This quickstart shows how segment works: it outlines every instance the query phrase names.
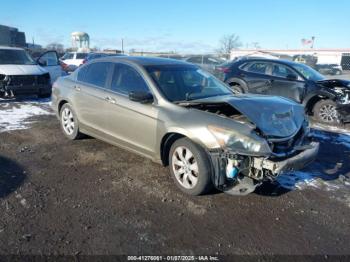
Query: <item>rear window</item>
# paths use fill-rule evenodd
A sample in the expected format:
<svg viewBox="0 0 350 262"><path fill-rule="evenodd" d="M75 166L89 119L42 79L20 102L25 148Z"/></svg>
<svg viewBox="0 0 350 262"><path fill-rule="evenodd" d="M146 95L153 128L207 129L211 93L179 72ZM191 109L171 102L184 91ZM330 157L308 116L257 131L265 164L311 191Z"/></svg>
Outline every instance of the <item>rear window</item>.
<svg viewBox="0 0 350 262"><path fill-rule="evenodd" d="M79 70L77 78L78 81L94 85L100 87L104 88L105 87L108 74L109 70L112 65L112 63L108 62L98 62L83 67Z"/></svg>
<svg viewBox="0 0 350 262"><path fill-rule="evenodd" d="M76 58L77 59L85 59L86 58L88 54L86 53L77 53Z"/></svg>
<svg viewBox="0 0 350 262"><path fill-rule="evenodd" d="M266 74L268 67L268 63L262 62L252 62L243 66L242 69L249 72L261 74Z"/></svg>

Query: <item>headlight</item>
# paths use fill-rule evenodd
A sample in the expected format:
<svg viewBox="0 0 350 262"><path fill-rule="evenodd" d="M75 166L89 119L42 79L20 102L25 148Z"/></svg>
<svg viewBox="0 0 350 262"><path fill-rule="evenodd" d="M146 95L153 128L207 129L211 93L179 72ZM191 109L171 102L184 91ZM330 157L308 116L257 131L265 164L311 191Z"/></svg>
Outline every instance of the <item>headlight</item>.
<svg viewBox="0 0 350 262"><path fill-rule="evenodd" d="M258 141L254 140L254 139L237 132L234 130L230 130L214 126L208 126L208 130L212 133L221 147L229 147L234 149L238 151L253 152L258 152L262 149L262 144Z"/></svg>

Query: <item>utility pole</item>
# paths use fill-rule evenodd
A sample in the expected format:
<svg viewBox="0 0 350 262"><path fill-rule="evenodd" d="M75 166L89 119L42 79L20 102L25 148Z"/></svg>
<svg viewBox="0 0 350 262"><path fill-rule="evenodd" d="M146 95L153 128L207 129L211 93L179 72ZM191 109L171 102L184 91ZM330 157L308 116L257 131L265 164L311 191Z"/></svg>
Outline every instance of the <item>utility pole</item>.
<svg viewBox="0 0 350 262"><path fill-rule="evenodd" d="M123 55L124 53L124 41L122 37L121 42L121 47L122 45L121 49L123 50L121 50Z"/></svg>

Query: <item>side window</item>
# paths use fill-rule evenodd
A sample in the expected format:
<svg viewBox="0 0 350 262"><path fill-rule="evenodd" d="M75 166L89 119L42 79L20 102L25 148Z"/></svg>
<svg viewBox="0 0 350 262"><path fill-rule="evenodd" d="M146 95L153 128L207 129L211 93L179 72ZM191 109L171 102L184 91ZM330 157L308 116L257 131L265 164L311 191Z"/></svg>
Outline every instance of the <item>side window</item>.
<svg viewBox="0 0 350 262"><path fill-rule="evenodd" d="M283 65L274 64L273 67L272 71L272 75L276 77L287 78L288 75L296 75L292 70L287 67Z"/></svg>
<svg viewBox="0 0 350 262"><path fill-rule="evenodd" d="M268 63L260 62L252 62L243 67L244 70L249 72L261 74L266 74L267 72L268 67Z"/></svg>
<svg viewBox="0 0 350 262"><path fill-rule="evenodd" d="M111 85L111 90L116 92L121 93L128 95L131 91L149 91L149 89L146 83L140 74L133 68L127 65L123 64L115 64L114 69Z"/></svg>
<svg viewBox="0 0 350 262"><path fill-rule="evenodd" d="M77 80L83 82L104 88L105 86L109 70L112 64L113 63L105 62L98 62L83 67L79 70Z"/></svg>
<svg viewBox="0 0 350 262"><path fill-rule="evenodd" d="M56 52L47 52L40 57L38 62L42 65L45 66L55 66L59 65L58 57L57 56Z"/></svg>
<svg viewBox="0 0 350 262"><path fill-rule="evenodd" d="M76 55L76 59L85 59L87 57L87 53L77 53Z"/></svg>

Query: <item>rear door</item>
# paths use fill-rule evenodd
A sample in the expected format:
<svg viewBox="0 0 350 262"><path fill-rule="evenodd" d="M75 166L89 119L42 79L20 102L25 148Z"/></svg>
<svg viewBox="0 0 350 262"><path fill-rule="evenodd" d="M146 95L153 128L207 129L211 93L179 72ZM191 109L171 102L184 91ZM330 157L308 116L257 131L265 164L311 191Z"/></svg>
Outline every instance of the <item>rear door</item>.
<svg viewBox="0 0 350 262"><path fill-rule="evenodd" d="M63 75L63 71L60 64L58 55L56 51L48 51L39 56L38 60L37 60L40 66L44 67L49 73L50 74L51 82L52 83L59 77Z"/></svg>
<svg viewBox="0 0 350 262"><path fill-rule="evenodd" d="M108 92L106 89L113 65L111 62L95 62L82 67L77 74L77 80L74 88L73 95L74 107L78 116L79 121L84 125L98 132L103 133L106 127L106 121L108 112L106 106L107 102Z"/></svg>
<svg viewBox="0 0 350 262"><path fill-rule="evenodd" d="M305 89L305 83L303 79L292 69L286 65L284 65L277 63L271 63L272 68L271 77L271 86L267 93L268 94L286 97L300 103L304 95Z"/></svg>
<svg viewBox="0 0 350 262"><path fill-rule="evenodd" d="M241 70L239 77L244 79L246 82L248 87L248 91L251 93L260 94L267 94L271 84L271 74L270 76L271 68L270 63L262 61L250 61L240 67L240 72Z"/></svg>
<svg viewBox="0 0 350 262"><path fill-rule="evenodd" d="M115 142L122 146L123 146L141 153L147 156L154 156L157 151L156 146L158 108L153 104L144 104L137 102L131 101L128 96L131 91L143 91L151 93L149 88L141 73L135 68L133 66L121 63L115 63L113 73L111 80L107 110L109 119L106 132L114 138Z"/></svg>

